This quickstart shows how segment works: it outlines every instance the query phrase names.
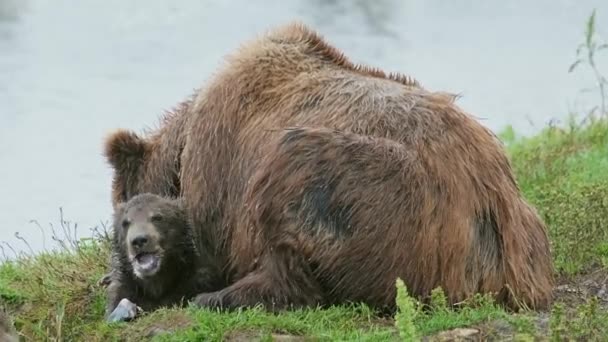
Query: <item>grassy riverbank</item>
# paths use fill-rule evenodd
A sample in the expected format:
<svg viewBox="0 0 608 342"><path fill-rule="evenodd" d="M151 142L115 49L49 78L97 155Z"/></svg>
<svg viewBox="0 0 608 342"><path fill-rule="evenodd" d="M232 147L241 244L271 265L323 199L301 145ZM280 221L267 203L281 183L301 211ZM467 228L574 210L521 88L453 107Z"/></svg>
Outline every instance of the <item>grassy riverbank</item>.
<svg viewBox="0 0 608 342"><path fill-rule="evenodd" d="M242 340L279 338L283 335L314 337L331 340L399 340L399 333L413 333L418 336L429 336L456 327L472 327L483 336L517 336L524 339L539 336L598 337L608 333L607 292L605 287L608 263L608 148L608 123L604 120L589 120L584 124L574 124L559 128L548 127L533 137L518 138L508 129L501 136L507 145L518 180L525 195L539 210L549 226L556 268L559 274L559 281L555 291L557 304L550 313L508 314L484 298L478 298L455 312L440 305L442 296L437 296L435 309L419 313L409 298L399 298L404 314L395 321L376 317L371 311L362 306L294 312L275 316L256 310L222 314L204 310L186 309L160 310L128 324L106 325L102 320L105 299L103 289L95 284L105 270L109 244L102 235L97 239L75 242L65 238L62 250L31 256L24 255L0 266L0 298L15 319L17 328L26 340L138 340L143 336L155 335L158 340L195 340L204 336L206 340ZM174 329L177 333L163 334Z"/></svg>

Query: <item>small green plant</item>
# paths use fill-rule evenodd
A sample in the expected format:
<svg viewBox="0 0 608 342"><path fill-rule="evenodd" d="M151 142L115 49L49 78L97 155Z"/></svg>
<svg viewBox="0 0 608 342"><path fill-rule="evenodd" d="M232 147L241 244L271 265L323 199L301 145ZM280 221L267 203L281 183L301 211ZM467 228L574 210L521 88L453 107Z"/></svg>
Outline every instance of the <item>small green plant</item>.
<svg viewBox="0 0 608 342"><path fill-rule="evenodd" d="M516 133L512 125L507 125L498 135L499 139L507 146L516 140Z"/></svg>
<svg viewBox="0 0 608 342"><path fill-rule="evenodd" d="M577 59L570 66L568 70L569 72L573 72L579 64L586 63L592 69L599 91L601 103L601 115L607 115L605 99L606 99L605 89L608 82L598 69L596 62L597 53L602 50L608 48L608 44L601 42L596 33L596 10L594 9L587 21L585 31L585 40L577 46L576 55Z"/></svg>
<svg viewBox="0 0 608 342"><path fill-rule="evenodd" d="M564 313L564 308L562 303L556 303L553 307L551 311L550 322L550 341L562 341L564 333L566 329L564 325L565 320Z"/></svg>
<svg viewBox="0 0 608 342"><path fill-rule="evenodd" d="M608 315L605 311L600 309L597 297L593 296L570 312L566 312L564 305L560 303L555 304L552 310L550 323L551 337L551 341L561 341L565 339L591 341L604 341L603 337L608 333Z"/></svg>
<svg viewBox="0 0 608 342"><path fill-rule="evenodd" d="M447 299L443 290L440 286L431 291L431 298L430 302L431 310L434 312L439 312L448 310L448 306Z"/></svg>
<svg viewBox="0 0 608 342"><path fill-rule="evenodd" d="M534 316L529 312L510 316L506 319L514 328L517 334L521 337L533 335L535 331Z"/></svg>
<svg viewBox="0 0 608 342"><path fill-rule="evenodd" d="M399 277L396 282L397 292L396 300L397 310L395 317L395 323L399 333L399 336L405 341L417 341L420 339L414 321L418 313L418 304L415 299L408 295L407 289L405 283Z"/></svg>
<svg viewBox="0 0 608 342"><path fill-rule="evenodd" d="M583 338L588 340L596 336L601 336L605 329L605 317L600 312L598 298L594 296L588 300L586 304L579 306L577 314L578 319L574 321L578 324L575 325L575 330L579 338Z"/></svg>
<svg viewBox="0 0 608 342"><path fill-rule="evenodd" d="M604 242L600 244L599 244L597 248L597 254L600 259L601 263L603 267L608 268L608 242Z"/></svg>

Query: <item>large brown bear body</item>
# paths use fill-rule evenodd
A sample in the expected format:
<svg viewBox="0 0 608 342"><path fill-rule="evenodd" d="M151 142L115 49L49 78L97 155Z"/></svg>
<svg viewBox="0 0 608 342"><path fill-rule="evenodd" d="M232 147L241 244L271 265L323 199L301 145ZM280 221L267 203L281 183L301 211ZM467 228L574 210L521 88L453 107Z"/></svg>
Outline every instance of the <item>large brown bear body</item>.
<svg viewBox="0 0 608 342"><path fill-rule="evenodd" d="M200 246L212 246L217 264L223 266L229 286L220 291L198 295L194 302L204 306L238 307L263 304L270 309L357 301L376 307L394 308L396 277L402 277L411 293L423 299L434 287L442 286L452 304L479 292L495 292L499 301L514 308L517 303L541 309L550 303L553 280L549 245L543 221L521 196L503 147L493 134L454 104L453 95L428 91L409 78L357 66L303 25L283 26L242 47L204 88L163 121L161 128L144 139L128 131L115 132L106 142L106 155L114 169L113 202L124 201L141 192L183 197Z"/></svg>

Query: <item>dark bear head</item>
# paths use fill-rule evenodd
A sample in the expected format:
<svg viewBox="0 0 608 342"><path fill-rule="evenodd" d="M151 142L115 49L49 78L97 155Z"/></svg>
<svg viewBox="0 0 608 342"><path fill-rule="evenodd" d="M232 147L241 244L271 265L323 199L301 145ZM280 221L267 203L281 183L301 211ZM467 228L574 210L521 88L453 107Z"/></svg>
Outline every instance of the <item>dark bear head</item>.
<svg viewBox="0 0 608 342"><path fill-rule="evenodd" d="M113 245L114 253L119 256L122 269L124 273L131 273L135 279L148 280L160 277L166 278L178 273L192 263L196 253L192 230L189 224L185 210L180 199L171 199L148 193L143 193L135 196L125 203L119 203L116 207L114 215L114 224Z"/></svg>

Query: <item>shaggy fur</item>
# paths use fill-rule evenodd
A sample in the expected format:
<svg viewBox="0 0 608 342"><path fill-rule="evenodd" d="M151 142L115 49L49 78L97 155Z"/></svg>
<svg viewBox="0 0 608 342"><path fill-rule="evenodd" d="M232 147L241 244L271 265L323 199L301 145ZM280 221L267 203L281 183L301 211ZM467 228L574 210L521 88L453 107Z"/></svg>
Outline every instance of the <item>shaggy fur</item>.
<svg viewBox="0 0 608 342"><path fill-rule="evenodd" d="M290 24L274 30L240 48L186 107L150 137L142 137L120 130L106 141L106 156L115 170L113 198L127 198L142 190L163 194L181 192L198 244L212 249L216 264L222 266L230 286L218 292L201 294L195 302L205 306L235 307L262 304L269 308L361 301L379 307L393 308L395 277L401 276L414 295L424 298L435 286L442 286L453 304L477 292L497 292L499 301L514 308L518 302L533 308L546 308L551 301L552 267L546 228L536 212L522 199L504 150L493 134L454 104L454 96L424 89L413 79L354 64L315 33L301 24Z"/></svg>
<svg viewBox="0 0 608 342"><path fill-rule="evenodd" d="M115 208L113 243L113 271L107 292L108 296L106 315L110 314L116 307L121 299L125 298L136 304L146 311L153 310L161 306L180 305L200 292L221 289L224 284L219 269L209 262L208 249L196 250L192 230L187 222L186 214L179 200L172 200L152 194L144 193L135 196L126 203L119 203ZM161 262L158 272L152 276L143 278L137 275L132 265L132 253L129 245L128 230L148 231L150 239L147 247L147 251L158 251Z"/></svg>

